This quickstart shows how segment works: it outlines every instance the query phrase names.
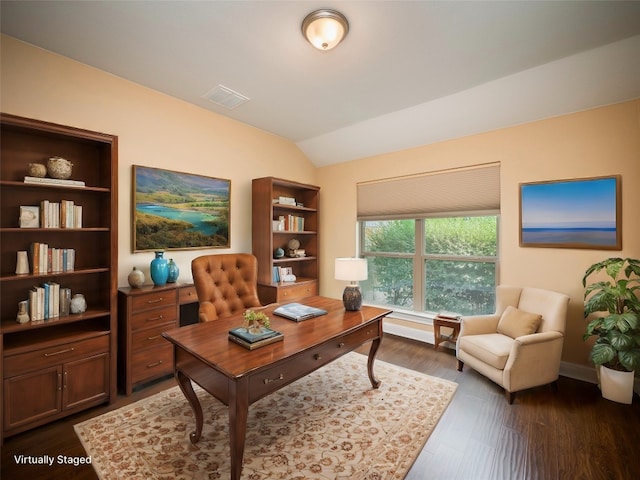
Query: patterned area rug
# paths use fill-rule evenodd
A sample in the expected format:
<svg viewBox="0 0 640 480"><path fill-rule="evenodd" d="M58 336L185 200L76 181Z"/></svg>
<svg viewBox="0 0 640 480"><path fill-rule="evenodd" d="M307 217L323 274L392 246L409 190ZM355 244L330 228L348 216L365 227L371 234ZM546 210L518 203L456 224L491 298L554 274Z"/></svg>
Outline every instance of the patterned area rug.
<svg viewBox="0 0 640 480"><path fill-rule="evenodd" d="M357 353L351 353L250 406L242 478L250 480L275 479L287 480L324 479L375 480L404 478L452 398L457 387L455 383L398 367L381 361L376 361L374 369L382 384L378 390L372 389L366 371L367 357ZM201 441L193 446L188 437L194 426L192 411L178 386L143 400L73 426L101 480L228 479L230 469L227 407L202 390L196 390L203 407L205 421Z"/></svg>

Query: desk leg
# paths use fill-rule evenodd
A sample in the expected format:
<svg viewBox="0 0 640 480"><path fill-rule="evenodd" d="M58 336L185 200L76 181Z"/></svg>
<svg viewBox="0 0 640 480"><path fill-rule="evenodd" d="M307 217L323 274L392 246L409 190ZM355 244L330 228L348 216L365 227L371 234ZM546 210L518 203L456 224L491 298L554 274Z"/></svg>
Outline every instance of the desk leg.
<svg viewBox="0 0 640 480"><path fill-rule="evenodd" d="M376 378L373 369L375 359L379 347L381 342L381 338L379 337L372 341L372 345L371 345L368 357L368 374L373 388L376 389L380 387L381 381Z"/></svg>
<svg viewBox="0 0 640 480"><path fill-rule="evenodd" d="M240 480L242 468L246 434L247 423L249 402L248 380L246 377L239 380L231 386L229 402L229 423L230 445L231 480Z"/></svg>
<svg viewBox="0 0 640 480"><path fill-rule="evenodd" d="M196 430L190 434L190 440L193 445L200 440L203 427L203 414L201 406L197 396L194 390L190 379L180 371L176 371L175 376L182 391L189 403L193 411L196 423Z"/></svg>

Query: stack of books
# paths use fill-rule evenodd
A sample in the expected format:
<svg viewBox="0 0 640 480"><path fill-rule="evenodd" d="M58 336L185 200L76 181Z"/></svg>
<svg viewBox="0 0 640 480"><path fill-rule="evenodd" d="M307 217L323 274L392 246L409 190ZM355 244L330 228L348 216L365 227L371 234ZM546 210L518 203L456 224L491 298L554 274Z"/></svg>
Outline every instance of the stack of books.
<svg viewBox="0 0 640 480"><path fill-rule="evenodd" d="M238 327L229 331L229 340L234 342L250 350L251 350L283 340L283 334L277 331L271 329L263 328L263 332L259 334L253 334L248 332L246 328Z"/></svg>

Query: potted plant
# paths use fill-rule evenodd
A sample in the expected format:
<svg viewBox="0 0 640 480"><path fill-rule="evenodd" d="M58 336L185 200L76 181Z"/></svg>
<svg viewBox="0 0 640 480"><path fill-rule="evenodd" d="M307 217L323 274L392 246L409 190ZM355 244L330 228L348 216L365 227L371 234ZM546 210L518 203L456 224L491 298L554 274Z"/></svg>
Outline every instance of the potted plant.
<svg viewBox="0 0 640 480"><path fill-rule="evenodd" d="M260 311L246 310L243 314L243 323L242 328L244 328L250 333L256 335L262 333L266 329L270 329L270 318Z"/></svg>
<svg viewBox="0 0 640 480"><path fill-rule="evenodd" d="M640 300L637 295L640 290L640 260L628 258L608 258L589 267L585 273L582 282L585 292L584 314L586 318L593 314L597 314L588 324L583 337L585 341L594 335L596 339L589 356L599 370L600 384L603 396L608 399L631 404L633 395L634 371L640 371ZM588 278L592 275L597 274L603 270L610 279L597 281L587 285ZM610 387L617 387L621 390L617 393L610 391Z"/></svg>

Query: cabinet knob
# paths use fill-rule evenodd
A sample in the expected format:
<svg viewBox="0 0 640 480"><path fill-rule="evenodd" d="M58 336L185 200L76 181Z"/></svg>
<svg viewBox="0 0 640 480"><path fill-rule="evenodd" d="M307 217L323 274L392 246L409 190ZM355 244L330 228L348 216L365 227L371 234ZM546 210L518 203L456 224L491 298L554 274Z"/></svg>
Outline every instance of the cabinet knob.
<svg viewBox="0 0 640 480"><path fill-rule="evenodd" d="M321 360L321 358L322 358L320 354L314 354L314 359L317 360Z"/></svg>

